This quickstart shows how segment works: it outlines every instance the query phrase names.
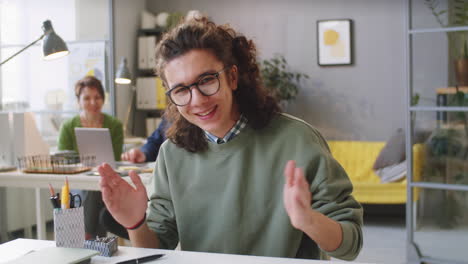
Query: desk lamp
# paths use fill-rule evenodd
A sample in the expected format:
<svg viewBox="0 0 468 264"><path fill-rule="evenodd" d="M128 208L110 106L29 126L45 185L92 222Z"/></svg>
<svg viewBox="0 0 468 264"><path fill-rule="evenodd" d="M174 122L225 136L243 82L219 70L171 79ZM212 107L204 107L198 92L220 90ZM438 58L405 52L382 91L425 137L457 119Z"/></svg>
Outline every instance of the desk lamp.
<svg viewBox="0 0 468 264"><path fill-rule="evenodd" d="M125 57L122 57L118 68L116 74L115 79L115 83L120 84L131 84L132 82L132 77L127 65L127 61ZM131 85L131 93L130 102L128 105L126 116L124 123L124 135L127 135L127 129L131 110L134 103L134 99L136 91L135 85Z"/></svg>
<svg viewBox="0 0 468 264"><path fill-rule="evenodd" d="M62 38L56 34L53 28L50 20L45 20L43 24L42 28L44 32L39 38L23 48L5 60L0 63L0 67L1 66L10 60L17 55L21 53L38 42L43 39L42 45L43 53L43 60L50 60L62 57L69 54L68 48Z"/></svg>

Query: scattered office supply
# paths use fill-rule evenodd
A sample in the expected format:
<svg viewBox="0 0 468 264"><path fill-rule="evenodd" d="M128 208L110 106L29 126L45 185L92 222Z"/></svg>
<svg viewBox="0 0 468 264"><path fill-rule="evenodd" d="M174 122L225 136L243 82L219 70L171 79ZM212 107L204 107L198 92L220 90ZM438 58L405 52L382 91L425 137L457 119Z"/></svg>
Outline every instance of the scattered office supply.
<svg viewBox="0 0 468 264"><path fill-rule="evenodd" d="M51 184L49 182L48 187L49 185L49 189L51 196L54 196L55 194L55 192Z"/></svg>
<svg viewBox="0 0 468 264"><path fill-rule="evenodd" d="M75 174L87 171L89 171L95 162L95 156L90 156L84 155L78 156L77 154L74 156L59 156L43 155L21 156L17 158L18 162L18 166L21 171L27 173L36 173L59 174Z"/></svg>
<svg viewBox="0 0 468 264"><path fill-rule="evenodd" d="M61 199L61 208L64 209L69 209L70 207L70 203L69 188L69 184L67 176L66 179L65 185L62 186Z"/></svg>
<svg viewBox="0 0 468 264"><path fill-rule="evenodd" d="M54 209L58 209L60 208L64 209L80 207L82 204L82 199L80 195L78 194L74 194L70 192L68 192L68 197L63 200L60 199L61 194L55 192L51 184L49 183L50 200ZM67 192L68 191L62 189L62 198ZM66 208L62 208L62 206L64 207ZM68 178L67 181L68 183Z"/></svg>
<svg viewBox="0 0 468 264"><path fill-rule="evenodd" d="M145 257L137 258L129 260L118 262L115 264L136 264L143 263L158 259L164 256L164 254L157 254L148 256Z"/></svg>
<svg viewBox="0 0 468 264"><path fill-rule="evenodd" d="M118 168L117 170L121 172L128 172L131 170L133 170L137 172L138 173L152 173L153 171L153 166L149 166L149 164L148 163L144 163L142 164L138 164L124 165L118 166Z"/></svg>
<svg viewBox="0 0 468 264"><path fill-rule="evenodd" d="M96 237L96 239L94 240L86 240L84 244L84 248L95 250L99 251L101 256L111 257L118 249L117 237Z"/></svg>
<svg viewBox="0 0 468 264"><path fill-rule="evenodd" d="M47 247L42 249L28 253L14 260L7 262L7 264L24 264L37 263L58 264L71 263L69 264L80 263L89 263L90 258L94 256L99 254L99 252L94 250L79 248L71 248L51 247Z"/></svg>
<svg viewBox="0 0 468 264"><path fill-rule="evenodd" d="M76 208L81 206L82 204L82 199L80 195L79 194L75 194L69 193L70 198L69 199L69 204L70 208Z"/></svg>
<svg viewBox="0 0 468 264"><path fill-rule="evenodd" d="M151 165L154 165L154 162L150 162L136 163L128 161L117 161L116 164L119 167L151 167Z"/></svg>
<svg viewBox="0 0 468 264"><path fill-rule="evenodd" d="M94 166L97 166L104 162L108 163L111 167L115 168L115 161L112 143L111 136L108 128L88 128L76 127L75 130L76 139L78 150L81 155L90 156L95 156L95 162Z"/></svg>
<svg viewBox="0 0 468 264"><path fill-rule="evenodd" d="M132 170L136 172L137 174L148 173L153 173L154 163L143 163L123 166L118 164L122 164L122 162L116 162L117 169L115 169L115 172L122 177L129 176L129 172ZM100 176L99 172L97 170L93 170L85 174L87 175L92 176ZM130 164L132 163L128 163L126 164Z"/></svg>
<svg viewBox="0 0 468 264"><path fill-rule="evenodd" d="M17 169L17 167L13 166L4 165L0 165L0 172L4 172L13 171Z"/></svg>
<svg viewBox="0 0 468 264"><path fill-rule="evenodd" d="M117 171L120 172L124 173L127 172L127 175L130 170L134 170L138 173L153 173L154 168L155 166L155 162L151 162L135 163L127 161L118 161L117 163L116 161Z"/></svg>
<svg viewBox="0 0 468 264"><path fill-rule="evenodd" d="M52 205L54 209L59 208L60 208L60 199L58 193L56 194L51 184L49 184L50 198Z"/></svg>

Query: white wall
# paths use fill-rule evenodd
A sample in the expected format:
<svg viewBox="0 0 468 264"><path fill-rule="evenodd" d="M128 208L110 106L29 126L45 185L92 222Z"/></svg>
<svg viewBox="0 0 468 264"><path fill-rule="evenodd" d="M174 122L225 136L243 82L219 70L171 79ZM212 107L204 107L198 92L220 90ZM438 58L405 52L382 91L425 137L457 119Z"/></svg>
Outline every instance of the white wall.
<svg viewBox="0 0 468 264"><path fill-rule="evenodd" d="M81 40L96 40L109 39L109 0L77 0L75 8L76 16L76 39Z"/></svg>
<svg viewBox="0 0 468 264"><path fill-rule="evenodd" d="M405 105L404 101L406 81L405 60L405 32L406 0L400 0L352 0L296 0L284 1L280 0L234 1L222 0L218 1L204 0L193 1L187 0L162 1L158 0L147 0L147 8L154 13L165 11L178 11L185 12L192 9L197 9L209 15L216 23L229 23L257 43L259 54L262 58L269 58L275 53L283 53L293 69L307 73L311 78L303 85L298 98L289 109L291 113L304 119L320 129L327 138L339 139L386 140L397 128L405 126ZM316 48L316 20L334 18L351 18L354 23L354 66L319 67L317 63Z"/></svg>
<svg viewBox="0 0 468 264"><path fill-rule="evenodd" d="M114 43L115 65L114 69L117 69L119 63L122 56L126 57L134 78L136 75L135 69L137 54L137 31L140 25L140 14L145 8L146 0L134 0L130 1L124 0L114 0ZM130 103L131 93L130 85L121 85L115 84L116 103L117 111L117 116L120 120L124 121L128 105ZM128 128L131 129L131 123Z"/></svg>
<svg viewBox="0 0 468 264"><path fill-rule="evenodd" d="M129 64L132 70L136 56L136 37L139 26L140 18L140 13L145 7L145 0L114 0L114 50L115 58L113 67L116 70L122 56L127 57ZM109 0L79 0L75 2L76 24L76 39L81 40L103 40L110 39L109 32ZM129 86L115 84L116 106L116 116L123 122L125 118L127 107L130 102L130 91ZM109 81L113 81L114 77L109 77Z"/></svg>

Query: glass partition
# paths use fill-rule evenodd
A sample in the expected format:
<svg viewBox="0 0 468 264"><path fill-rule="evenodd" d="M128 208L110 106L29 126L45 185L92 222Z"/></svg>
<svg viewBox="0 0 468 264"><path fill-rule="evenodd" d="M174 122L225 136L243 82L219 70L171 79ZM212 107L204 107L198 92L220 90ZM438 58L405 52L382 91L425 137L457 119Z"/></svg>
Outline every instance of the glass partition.
<svg viewBox="0 0 468 264"><path fill-rule="evenodd" d="M418 193L415 209L415 216L414 239L423 257L437 259L443 259L447 262L462 262L467 260L468 256L467 248L468 242L468 211L465 209L468 208L468 192L464 191L442 190L433 189L415 188L415 193Z"/></svg>
<svg viewBox="0 0 468 264"><path fill-rule="evenodd" d="M411 136L407 136L407 151L413 150L413 176L408 185L409 194L413 199L407 201L408 260L412 263L465 263L468 258L467 248L468 242L468 170L468 0L455 1L451 0L409 0L408 5L408 73L409 79L408 84L407 131L412 131Z"/></svg>
<svg viewBox="0 0 468 264"><path fill-rule="evenodd" d="M413 124L413 140L414 144L421 144L421 151L419 159L418 167L421 173L420 177L416 177L414 181L437 183L452 184L468 185L468 112L429 111L411 112Z"/></svg>

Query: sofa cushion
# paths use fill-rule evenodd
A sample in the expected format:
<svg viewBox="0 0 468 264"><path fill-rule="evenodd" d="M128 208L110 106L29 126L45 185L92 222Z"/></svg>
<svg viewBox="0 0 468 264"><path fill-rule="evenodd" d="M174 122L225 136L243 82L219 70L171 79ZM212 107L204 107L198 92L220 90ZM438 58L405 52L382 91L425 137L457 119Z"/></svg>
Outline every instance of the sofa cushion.
<svg viewBox="0 0 468 264"><path fill-rule="evenodd" d="M351 179L353 184L357 182L368 183L373 183L380 184L380 179L374 172L372 168L375 159L385 145L385 142L357 141L328 141L333 156L345 170Z"/></svg>
<svg viewBox="0 0 468 264"><path fill-rule="evenodd" d="M353 141L328 141L332 154L336 160L340 163L347 173L353 185L353 195L358 202L366 204L402 204L406 203L407 193L406 185L407 181L405 176L401 181L387 183L383 184L372 168L375 159L385 145L385 142ZM425 149L423 144L417 144L413 146L413 180L417 181L421 179ZM413 197L414 201L418 199L418 190L416 189Z"/></svg>
<svg viewBox="0 0 468 264"><path fill-rule="evenodd" d="M406 161L402 161L402 162L379 169L375 170L375 172L380 178L382 183L396 182L402 180L406 178L407 170L407 166Z"/></svg>
<svg viewBox="0 0 468 264"><path fill-rule="evenodd" d="M391 137L387 142L377 157L373 166L373 170L383 169L383 168L398 164L406 160L405 145L405 133L403 129L399 128Z"/></svg>

